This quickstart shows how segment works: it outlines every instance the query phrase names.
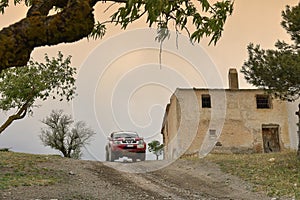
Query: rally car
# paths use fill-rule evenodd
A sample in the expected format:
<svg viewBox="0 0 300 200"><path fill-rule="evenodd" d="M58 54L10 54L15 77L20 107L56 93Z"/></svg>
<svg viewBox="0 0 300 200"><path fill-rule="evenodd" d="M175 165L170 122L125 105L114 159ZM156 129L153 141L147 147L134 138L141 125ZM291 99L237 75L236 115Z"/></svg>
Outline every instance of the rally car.
<svg viewBox="0 0 300 200"><path fill-rule="evenodd" d="M124 131L120 131L116 132L112 132L108 138L108 142L105 148L106 152L106 161L110 161L113 162L118 159L123 157L127 157L132 159L133 162L136 162L138 158L140 161L144 161L146 157L146 143L143 138L139 136L136 132Z"/></svg>

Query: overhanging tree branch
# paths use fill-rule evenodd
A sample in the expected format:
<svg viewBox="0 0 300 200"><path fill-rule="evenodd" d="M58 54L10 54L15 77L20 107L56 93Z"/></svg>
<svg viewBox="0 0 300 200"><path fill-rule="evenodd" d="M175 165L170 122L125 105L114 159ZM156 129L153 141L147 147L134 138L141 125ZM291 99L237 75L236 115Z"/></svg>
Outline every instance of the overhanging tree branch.
<svg viewBox="0 0 300 200"><path fill-rule="evenodd" d="M96 38L102 37L105 32L105 25L99 22L95 23L93 12L93 8L97 2L108 2L104 0L25 0L26 5L30 7L27 14L27 17L14 24L0 31L0 71L3 69L16 66L25 66L34 48L49 45L74 42L89 36ZM219 39L223 30L223 26L227 18L233 12L233 2L226 0L221 1L211 4L206 0L107 0L120 4L118 10L109 18L111 23L119 24L124 30L131 23L137 20L142 16L146 16L146 23L150 26L157 25L158 29L163 28L167 29L175 24L175 30L187 30L192 41L199 42L202 37L211 37L210 43L216 43ZM0 0L0 12L4 13L4 8L8 6L8 0ZM59 8L59 12L49 16L49 11L54 8ZM187 24L191 24L193 28L189 30ZM19 3L23 0L10 0Z"/></svg>

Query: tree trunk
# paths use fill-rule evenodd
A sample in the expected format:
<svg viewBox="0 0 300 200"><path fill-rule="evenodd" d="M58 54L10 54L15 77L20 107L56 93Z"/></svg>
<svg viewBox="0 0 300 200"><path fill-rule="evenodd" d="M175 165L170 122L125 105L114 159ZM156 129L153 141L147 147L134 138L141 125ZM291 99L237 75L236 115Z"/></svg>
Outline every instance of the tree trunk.
<svg viewBox="0 0 300 200"><path fill-rule="evenodd" d="M21 108L16 114L9 116L7 120L0 126L0 134L10 125L11 125L13 121L17 120L22 119L26 116L28 106L27 102L26 104L24 104Z"/></svg>
<svg viewBox="0 0 300 200"><path fill-rule="evenodd" d="M58 148L56 148L60 151L61 151L64 157L69 158L71 157L69 151L68 153L64 145L63 141L61 142L62 146Z"/></svg>

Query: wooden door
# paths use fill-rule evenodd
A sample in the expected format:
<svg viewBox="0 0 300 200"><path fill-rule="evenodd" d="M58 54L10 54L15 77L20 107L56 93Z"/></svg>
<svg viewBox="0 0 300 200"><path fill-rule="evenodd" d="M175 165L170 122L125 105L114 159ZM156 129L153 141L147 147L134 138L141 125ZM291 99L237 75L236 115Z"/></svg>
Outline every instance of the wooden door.
<svg viewBox="0 0 300 200"><path fill-rule="evenodd" d="M279 134L278 127L263 127L262 130L263 144L264 148L264 152L267 153L274 152L278 152L280 151Z"/></svg>

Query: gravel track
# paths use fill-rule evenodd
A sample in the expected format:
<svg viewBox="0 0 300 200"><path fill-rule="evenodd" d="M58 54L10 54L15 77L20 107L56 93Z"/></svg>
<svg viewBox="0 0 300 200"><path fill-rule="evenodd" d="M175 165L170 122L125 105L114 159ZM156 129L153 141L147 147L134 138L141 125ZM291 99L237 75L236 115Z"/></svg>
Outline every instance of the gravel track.
<svg viewBox="0 0 300 200"><path fill-rule="evenodd" d="M258 200L271 199L263 194L252 192L250 185L233 176L221 172L217 165L204 160L192 160L180 159L174 162L161 161L129 162L109 162L87 161L67 159L61 159L61 163L42 164L49 168L62 171L65 175L62 182L58 184L46 186L25 186L4 190L0 190L0 199L23 200L51 200L96 200L109 199L113 200L132 199L166 199L183 200L187 199L192 200L211 200L222 199L227 200L231 199L242 200Z"/></svg>

